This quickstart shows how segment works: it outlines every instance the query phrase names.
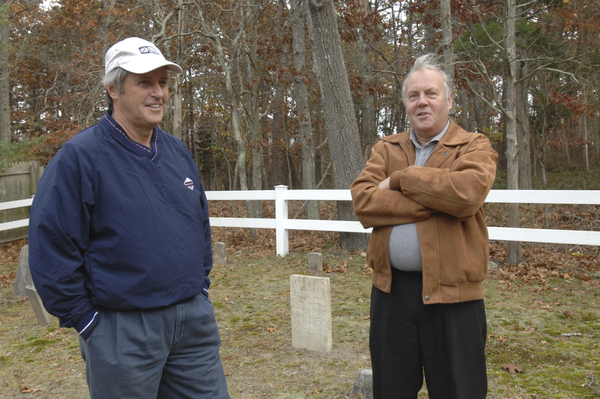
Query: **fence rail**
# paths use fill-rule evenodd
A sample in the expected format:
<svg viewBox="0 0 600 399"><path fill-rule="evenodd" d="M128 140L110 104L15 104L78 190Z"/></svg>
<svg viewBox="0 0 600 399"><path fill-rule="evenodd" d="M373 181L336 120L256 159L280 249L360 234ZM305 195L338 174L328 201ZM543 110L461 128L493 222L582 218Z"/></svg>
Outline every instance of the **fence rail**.
<svg viewBox="0 0 600 399"><path fill-rule="evenodd" d="M222 191L206 191L208 201L255 200L264 200L275 201L276 218L234 218L210 217L211 226L224 227L263 228L276 229L276 238L277 254L283 256L289 254L288 234L289 230L327 231L361 233L370 233L372 229L364 229L360 223L355 221L322 220L288 219L288 201L324 200L333 201L351 201L350 190L288 190L286 186L276 186L274 190ZM491 190L485 203L555 204L592 205L600 205L600 191L596 190ZM488 229L490 240L566 244L600 246L600 231L586 231L499 227L489 226ZM0 211L31 206L32 199L21 200L0 203ZM0 231L28 226L29 218L0 224Z"/></svg>
<svg viewBox="0 0 600 399"><path fill-rule="evenodd" d="M27 207L31 206L33 198L28 198L30 199L26 199L4 202L0 202L0 211L20 208ZM0 231L6 231L14 229L23 227L27 227L29 223L29 219L22 219L8 222L0 223Z"/></svg>

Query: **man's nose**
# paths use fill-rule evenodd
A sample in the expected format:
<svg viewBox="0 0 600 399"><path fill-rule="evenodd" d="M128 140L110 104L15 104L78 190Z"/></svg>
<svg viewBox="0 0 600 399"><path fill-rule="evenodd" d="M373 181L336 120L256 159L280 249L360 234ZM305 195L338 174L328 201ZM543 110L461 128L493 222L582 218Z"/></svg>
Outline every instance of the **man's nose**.
<svg viewBox="0 0 600 399"><path fill-rule="evenodd" d="M151 95L157 98L163 97L162 96L162 88L160 82L155 82L151 85L151 89L150 91Z"/></svg>

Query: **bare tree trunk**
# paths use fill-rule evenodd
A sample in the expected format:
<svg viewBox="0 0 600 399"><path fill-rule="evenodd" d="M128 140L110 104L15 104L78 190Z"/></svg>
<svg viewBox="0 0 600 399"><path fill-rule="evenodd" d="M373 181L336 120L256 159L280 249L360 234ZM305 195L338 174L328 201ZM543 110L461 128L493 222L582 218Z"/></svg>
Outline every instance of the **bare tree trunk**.
<svg viewBox="0 0 600 399"><path fill-rule="evenodd" d="M363 79L361 90L362 101L361 104L361 113L360 134L363 153L375 144L377 136L377 129L375 109L375 100L374 95L370 93L369 86L373 85L374 75L370 60L370 50L371 44L367 33L363 27L369 12L369 0L360 0L363 26L358 27L358 54L359 74Z"/></svg>
<svg viewBox="0 0 600 399"><path fill-rule="evenodd" d="M582 117L582 139L584 144L583 147L583 152L584 170L588 171L590 170L589 157L588 135L587 120L587 116L585 113ZM584 104L587 104L588 98L588 91L587 87L583 87Z"/></svg>
<svg viewBox="0 0 600 399"><path fill-rule="evenodd" d="M401 115L399 127L400 127L396 133L399 133L404 131L408 128L407 125L406 108L402 96L401 90L402 86L400 82L397 93L398 96L396 102L398 105L400 115ZM413 59L413 50L414 46L413 42L413 35L414 13L412 9L409 11L408 26L408 36L407 40L408 44L407 55L407 59ZM395 45L395 54L396 58L395 61L398 62L399 60L398 54L400 46L400 42ZM405 66L405 76L409 74L410 68L410 63L406 61Z"/></svg>
<svg viewBox="0 0 600 399"><path fill-rule="evenodd" d="M194 110L194 83L191 77L191 71L186 71L188 83L187 88L187 120L186 135L189 141L189 148L198 165L199 152L197 148L196 141L195 117ZM208 183L213 179L209 172L205 174L207 182L203 182L205 186L212 187L212 184ZM214 165L214 151L212 153L211 165ZM211 135L208 129L205 136L208 137ZM200 116L200 120L204 119L201 111ZM212 142L212 137L210 137L210 141ZM215 184L216 180L214 180Z"/></svg>
<svg viewBox="0 0 600 399"><path fill-rule="evenodd" d="M259 191L262 187L262 170L264 166L264 158L262 146L259 144L262 140L261 124L260 93L260 85L255 82L255 78L257 78L255 67L258 64L257 59L257 47L256 43L257 37L257 25L255 22L250 30L250 43L246 50L246 76L248 100L247 107L248 116L250 120L250 125L252 160L252 169L251 173L252 181L252 188ZM251 201L252 207L249 217L262 218L262 200ZM258 239L256 229L251 229L252 238Z"/></svg>
<svg viewBox="0 0 600 399"><path fill-rule="evenodd" d="M286 94L285 86L280 78L275 85L275 92L273 102L272 138L270 147L271 159L269 174L269 185L271 187L282 184L281 173L281 165L282 153L279 147L283 131L283 125L284 97ZM286 58L282 51L277 55L278 59L280 72L284 69ZM281 9L286 6L280 1L279 5L280 9L277 17L281 17L283 13ZM278 37L282 36L281 24L277 24L277 29Z"/></svg>
<svg viewBox="0 0 600 399"><path fill-rule="evenodd" d="M337 16L334 6L333 0L311 0L309 8L309 29L313 52L314 69L320 85L327 135L332 163L334 167L333 175L334 187L338 189L348 189L352 183L358 176L364 165L361 152L360 137L352 100L337 24ZM341 233L342 247L348 249L365 249L368 243L368 238L366 234L356 233ZM338 215L341 220L357 220L350 201L338 202Z"/></svg>
<svg viewBox="0 0 600 399"><path fill-rule="evenodd" d="M462 121L461 126L464 130L469 132L472 131L471 128L469 117L468 106L468 97L467 90L463 88L460 92L460 97L461 105L462 113L461 111Z"/></svg>
<svg viewBox="0 0 600 399"><path fill-rule="evenodd" d="M526 50L520 50L519 59L516 64L517 66L516 99L516 117L517 133L518 151L519 183L519 189L524 190L528 190L532 189L531 145L529 114L529 95L528 84L529 64ZM519 6L517 10L519 20L521 20L526 10L525 6Z"/></svg>
<svg viewBox="0 0 600 399"><path fill-rule="evenodd" d="M291 0L290 19L292 27L293 41L294 91L297 110L299 121L299 134L301 139L302 149L302 187L305 189L316 189L315 159L315 151L313 143L313 133L308 98L308 93L305 81L306 54L304 26L304 8L302 5L302 0ZM317 201L308 201L306 205L306 219L316 220L320 219Z"/></svg>
<svg viewBox="0 0 600 399"><path fill-rule="evenodd" d="M253 162L252 167L252 186L254 190L262 190L262 170L264 166L264 155L260 141L262 141L261 120L256 114L252 119L251 123L252 143L252 158ZM257 200L253 202L253 213L252 217L258 218L262 217L262 200Z"/></svg>
<svg viewBox="0 0 600 399"><path fill-rule="evenodd" d="M535 146L537 149L535 158L539 164L539 166L542 178L543 189L545 190L547 187L547 180L545 162L545 155L546 141L547 114L543 112L542 124L540 133L540 137L539 144ZM549 210L548 204L546 204L544 210L545 229L549 229L548 208Z"/></svg>
<svg viewBox="0 0 600 399"><path fill-rule="evenodd" d="M567 142L564 148L565 156L566 160L567 158L567 163L570 168L572 165L571 155L570 150L569 143Z"/></svg>
<svg viewBox="0 0 600 399"><path fill-rule="evenodd" d="M453 89L454 77L453 42L452 25L451 4L450 0L440 0L440 7L442 31L443 36L442 43L444 62L444 70L448 77L448 86ZM453 119L455 116L454 106L450 111L450 115Z"/></svg>
<svg viewBox="0 0 600 399"><path fill-rule="evenodd" d="M178 139L182 139L182 116L183 112L182 107L183 95L182 90L183 74L175 74L174 80L175 82L173 86L172 95L173 120L172 135Z"/></svg>
<svg viewBox="0 0 600 399"><path fill-rule="evenodd" d="M528 63L525 59L518 62L516 90L516 108L518 153L519 175L519 189L524 190L528 190L532 189L531 162L531 145L530 128L528 106L528 81L526 77L528 73Z"/></svg>
<svg viewBox="0 0 600 399"><path fill-rule="evenodd" d="M1 0L0 3L0 143L10 144L11 138L11 125L10 102L10 81L9 54L10 50L9 45L9 35L8 0Z"/></svg>
<svg viewBox="0 0 600 399"><path fill-rule="evenodd" d="M231 121L233 134L237 149L237 160L233 177L233 188L238 177L241 190L248 190L248 179L246 171L246 138L241 129L241 118L237 95L233 86L232 77L233 64L237 60L240 50L240 41L244 34L248 21L244 20L239 28L239 30L233 39L230 52L226 55L221 41L220 34L215 32L209 24L205 21L202 8L197 6L197 16L202 30L201 34L211 40L214 46L218 56L219 62L225 76L225 88L226 94L231 106ZM251 217L252 213L252 205L251 201L245 201L247 213L247 217ZM251 228L251 235L256 236L255 230Z"/></svg>
<svg viewBox="0 0 600 399"><path fill-rule="evenodd" d="M506 122L507 149L506 153L507 159L507 169L508 189L513 190L518 190L519 180L517 130L516 116L517 112L517 84L516 86L517 72L516 39L515 19L516 15L516 0L507 0L506 5L506 32L505 36L506 46L506 57L508 65L507 75ZM507 262L511 265L517 265L521 260L521 242L510 241L508 247ZM519 204L509 204L508 208L509 212L509 227L515 228L519 227Z"/></svg>
<svg viewBox="0 0 600 399"><path fill-rule="evenodd" d="M370 67L370 54L369 50L370 44L366 39L363 29L359 29L358 43L359 51L359 73L363 78L363 83L361 89L362 100L361 107L362 114L360 130L362 145L363 150L366 146L371 146L375 143L377 135L377 130L375 108L375 98L369 91L369 87L373 82L372 72L369 71Z"/></svg>
<svg viewBox="0 0 600 399"><path fill-rule="evenodd" d="M182 107L183 97L182 86L184 74L175 74L175 82L172 94L173 120L172 135L182 140L183 111ZM182 34L186 28L186 14L182 8L183 6L183 0L178 0L179 9L178 12L178 21L177 28L178 34ZM184 45L184 39L181 35L177 40L176 51L176 62L181 64L182 59L185 52Z"/></svg>
<svg viewBox="0 0 600 399"><path fill-rule="evenodd" d="M425 37L425 41L424 45L426 53L434 53L436 49L435 48L434 43L437 41L433 38L435 37L436 30L432 24L425 24L424 26L420 25L425 31L424 35ZM432 21L434 20L436 16L433 9L433 5L429 3L425 3L426 7L424 14L425 19Z"/></svg>
<svg viewBox="0 0 600 399"><path fill-rule="evenodd" d="M484 109L483 102L477 95L473 94L472 98L473 110L474 115L472 119L474 120L474 125L473 130L482 133L484 132L484 127L486 127L486 123L484 115ZM473 85L478 92L482 90L480 82L474 82Z"/></svg>
<svg viewBox="0 0 600 399"><path fill-rule="evenodd" d="M283 108L285 92L282 87L283 86L279 81L276 85L276 90L273 102L273 116L272 129L271 154L270 183L271 186L279 185L283 183L281 177L281 166L282 152L279 147L282 136L283 124Z"/></svg>

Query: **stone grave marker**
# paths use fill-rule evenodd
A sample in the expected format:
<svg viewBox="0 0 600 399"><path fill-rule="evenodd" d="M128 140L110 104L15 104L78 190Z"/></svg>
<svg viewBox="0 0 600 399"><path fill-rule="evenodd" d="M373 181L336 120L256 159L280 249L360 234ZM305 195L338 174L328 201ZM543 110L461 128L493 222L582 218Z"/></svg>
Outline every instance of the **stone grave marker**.
<svg viewBox="0 0 600 399"><path fill-rule="evenodd" d="M315 274L323 271L322 258L322 254L317 252L312 252L308 254L308 260L309 272Z"/></svg>
<svg viewBox="0 0 600 399"><path fill-rule="evenodd" d="M350 398L356 398L357 396L362 399L373 399L373 383L372 370L368 369L364 369L359 371L359 372L352 390L350 394Z"/></svg>
<svg viewBox="0 0 600 399"><path fill-rule="evenodd" d="M27 286L26 289L27 295L31 304L39 324L42 326L48 326L51 322L51 315L47 312L43 306L42 302L36 290L33 286Z"/></svg>
<svg viewBox="0 0 600 399"><path fill-rule="evenodd" d="M27 296L28 294L26 290L26 286L34 286L31 275L29 265L29 256L28 245L24 245L21 249L17 271L13 291L13 296Z"/></svg>
<svg viewBox="0 0 600 399"><path fill-rule="evenodd" d="M311 350L329 354L332 348L331 294L330 289L330 279L328 278L299 275L290 275L290 282L291 311L292 327L292 345L294 348Z"/></svg>
<svg viewBox="0 0 600 399"><path fill-rule="evenodd" d="M227 260L226 251L226 244L222 242L215 242L213 245L213 263L216 264L226 264Z"/></svg>

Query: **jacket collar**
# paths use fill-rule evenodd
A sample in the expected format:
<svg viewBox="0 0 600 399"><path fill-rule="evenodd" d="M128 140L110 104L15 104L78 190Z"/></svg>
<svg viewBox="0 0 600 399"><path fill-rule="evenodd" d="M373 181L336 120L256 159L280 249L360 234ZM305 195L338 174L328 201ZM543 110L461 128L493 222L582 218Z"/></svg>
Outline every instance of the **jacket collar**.
<svg viewBox="0 0 600 399"><path fill-rule="evenodd" d="M450 120L449 118L450 124L446 133L439 142L438 145L440 144L449 147L453 147L462 145L468 142L468 136L467 132L453 122L451 118ZM396 143L401 144L404 146L411 142L410 135L410 129L406 131L398 134L384 137L381 139L391 143Z"/></svg>
<svg viewBox="0 0 600 399"><path fill-rule="evenodd" d="M100 121L109 131L114 138L124 146L132 151L149 159L153 162L157 163L160 157L161 151L159 151L159 139L158 128L155 127L153 133L151 141L152 148L149 148L131 140L124 130L112 117L107 111L104 116Z"/></svg>

